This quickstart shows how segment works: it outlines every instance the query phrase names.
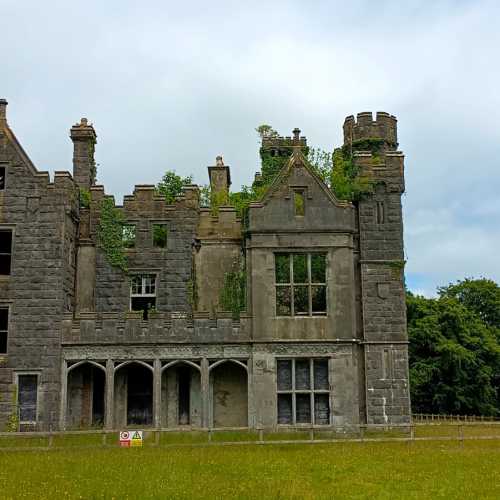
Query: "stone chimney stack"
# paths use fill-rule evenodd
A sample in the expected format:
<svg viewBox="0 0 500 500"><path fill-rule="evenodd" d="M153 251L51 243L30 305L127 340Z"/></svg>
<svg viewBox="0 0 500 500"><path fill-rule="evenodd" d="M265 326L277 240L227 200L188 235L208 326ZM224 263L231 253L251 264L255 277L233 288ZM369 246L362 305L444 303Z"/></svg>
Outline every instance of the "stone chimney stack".
<svg viewBox="0 0 500 500"><path fill-rule="evenodd" d="M73 163L73 175L76 182L80 187L88 190L91 186L95 184L96 176L96 167L94 157L94 153L96 141L96 134L92 124L88 124L88 120L82 117L81 121L73 126L70 131L70 137L74 144Z"/></svg>
<svg viewBox="0 0 500 500"><path fill-rule="evenodd" d="M8 103L6 99L0 99L0 123L1 125L5 125L7 120L6 119L6 115L7 107Z"/></svg>
<svg viewBox="0 0 500 500"><path fill-rule="evenodd" d="M229 193L229 189L231 184L230 174L230 170L229 166L225 166L223 160L222 156L217 156L215 166L209 166L208 169L211 189L212 193L218 193L222 192Z"/></svg>

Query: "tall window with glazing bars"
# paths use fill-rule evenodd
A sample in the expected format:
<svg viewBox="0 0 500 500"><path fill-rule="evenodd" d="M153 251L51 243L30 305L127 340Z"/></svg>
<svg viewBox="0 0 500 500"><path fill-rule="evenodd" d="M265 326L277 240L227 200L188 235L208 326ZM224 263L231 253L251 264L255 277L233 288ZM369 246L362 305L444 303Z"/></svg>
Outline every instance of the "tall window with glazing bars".
<svg viewBox="0 0 500 500"><path fill-rule="evenodd" d="M326 254L322 253L275 253L276 316L323 316L327 314L326 290Z"/></svg>

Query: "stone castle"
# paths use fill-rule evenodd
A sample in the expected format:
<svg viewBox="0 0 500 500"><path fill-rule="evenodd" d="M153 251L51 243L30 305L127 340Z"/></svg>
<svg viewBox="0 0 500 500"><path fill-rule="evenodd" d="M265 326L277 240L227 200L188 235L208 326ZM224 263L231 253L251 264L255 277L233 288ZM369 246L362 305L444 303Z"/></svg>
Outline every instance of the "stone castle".
<svg viewBox="0 0 500 500"><path fill-rule="evenodd" d="M307 143L296 128L293 137L265 139L262 146L279 156L286 145L291 155L262 198L250 205L244 227L233 206L221 206L217 213L200 206L199 187L190 184L171 205L150 185L138 185L115 210L122 214L122 235L126 240L127 271L112 263L98 241L105 200L114 205L114 201L96 181L94 154L97 133L85 118L71 128L70 135L74 145L73 173L56 171L53 177L36 169L7 123L7 102L0 99L0 431L9 426L24 430L72 429L102 426L110 430L130 426L160 428L347 426L359 424L402 424L410 421L401 195L404 191L403 154L397 150L397 119L386 113L361 113L344 121L344 144L352 149L354 162L374 181L375 190L354 203L338 200L307 162L302 150ZM246 279L245 308L238 316L222 310L220 298L227 274L243 268ZM208 170L213 193L229 191L230 171L220 158ZM382 146L376 154L359 148L365 139L378 138ZM81 204L81 191L90 193L88 204Z"/></svg>

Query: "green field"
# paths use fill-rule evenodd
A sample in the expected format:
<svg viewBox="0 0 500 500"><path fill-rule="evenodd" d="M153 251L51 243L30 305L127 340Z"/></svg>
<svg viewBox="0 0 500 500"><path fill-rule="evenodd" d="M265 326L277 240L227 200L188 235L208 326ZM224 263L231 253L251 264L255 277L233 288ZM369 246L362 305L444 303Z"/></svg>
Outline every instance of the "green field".
<svg viewBox="0 0 500 500"><path fill-rule="evenodd" d="M0 497L48 499L61 498L347 498L387 499L422 498L500 498L500 440L488 441L446 441L375 443L292 444L250 445L124 449L117 448L67 449L47 451L0 451Z"/></svg>

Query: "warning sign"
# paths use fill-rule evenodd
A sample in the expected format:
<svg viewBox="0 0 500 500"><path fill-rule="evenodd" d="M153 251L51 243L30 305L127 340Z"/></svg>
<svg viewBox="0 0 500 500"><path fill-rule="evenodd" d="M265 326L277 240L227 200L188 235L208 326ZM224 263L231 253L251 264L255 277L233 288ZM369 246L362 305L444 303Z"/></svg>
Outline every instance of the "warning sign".
<svg viewBox="0 0 500 500"><path fill-rule="evenodd" d="M121 431L119 437L120 447L143 447L143 431Z"/></svg>

